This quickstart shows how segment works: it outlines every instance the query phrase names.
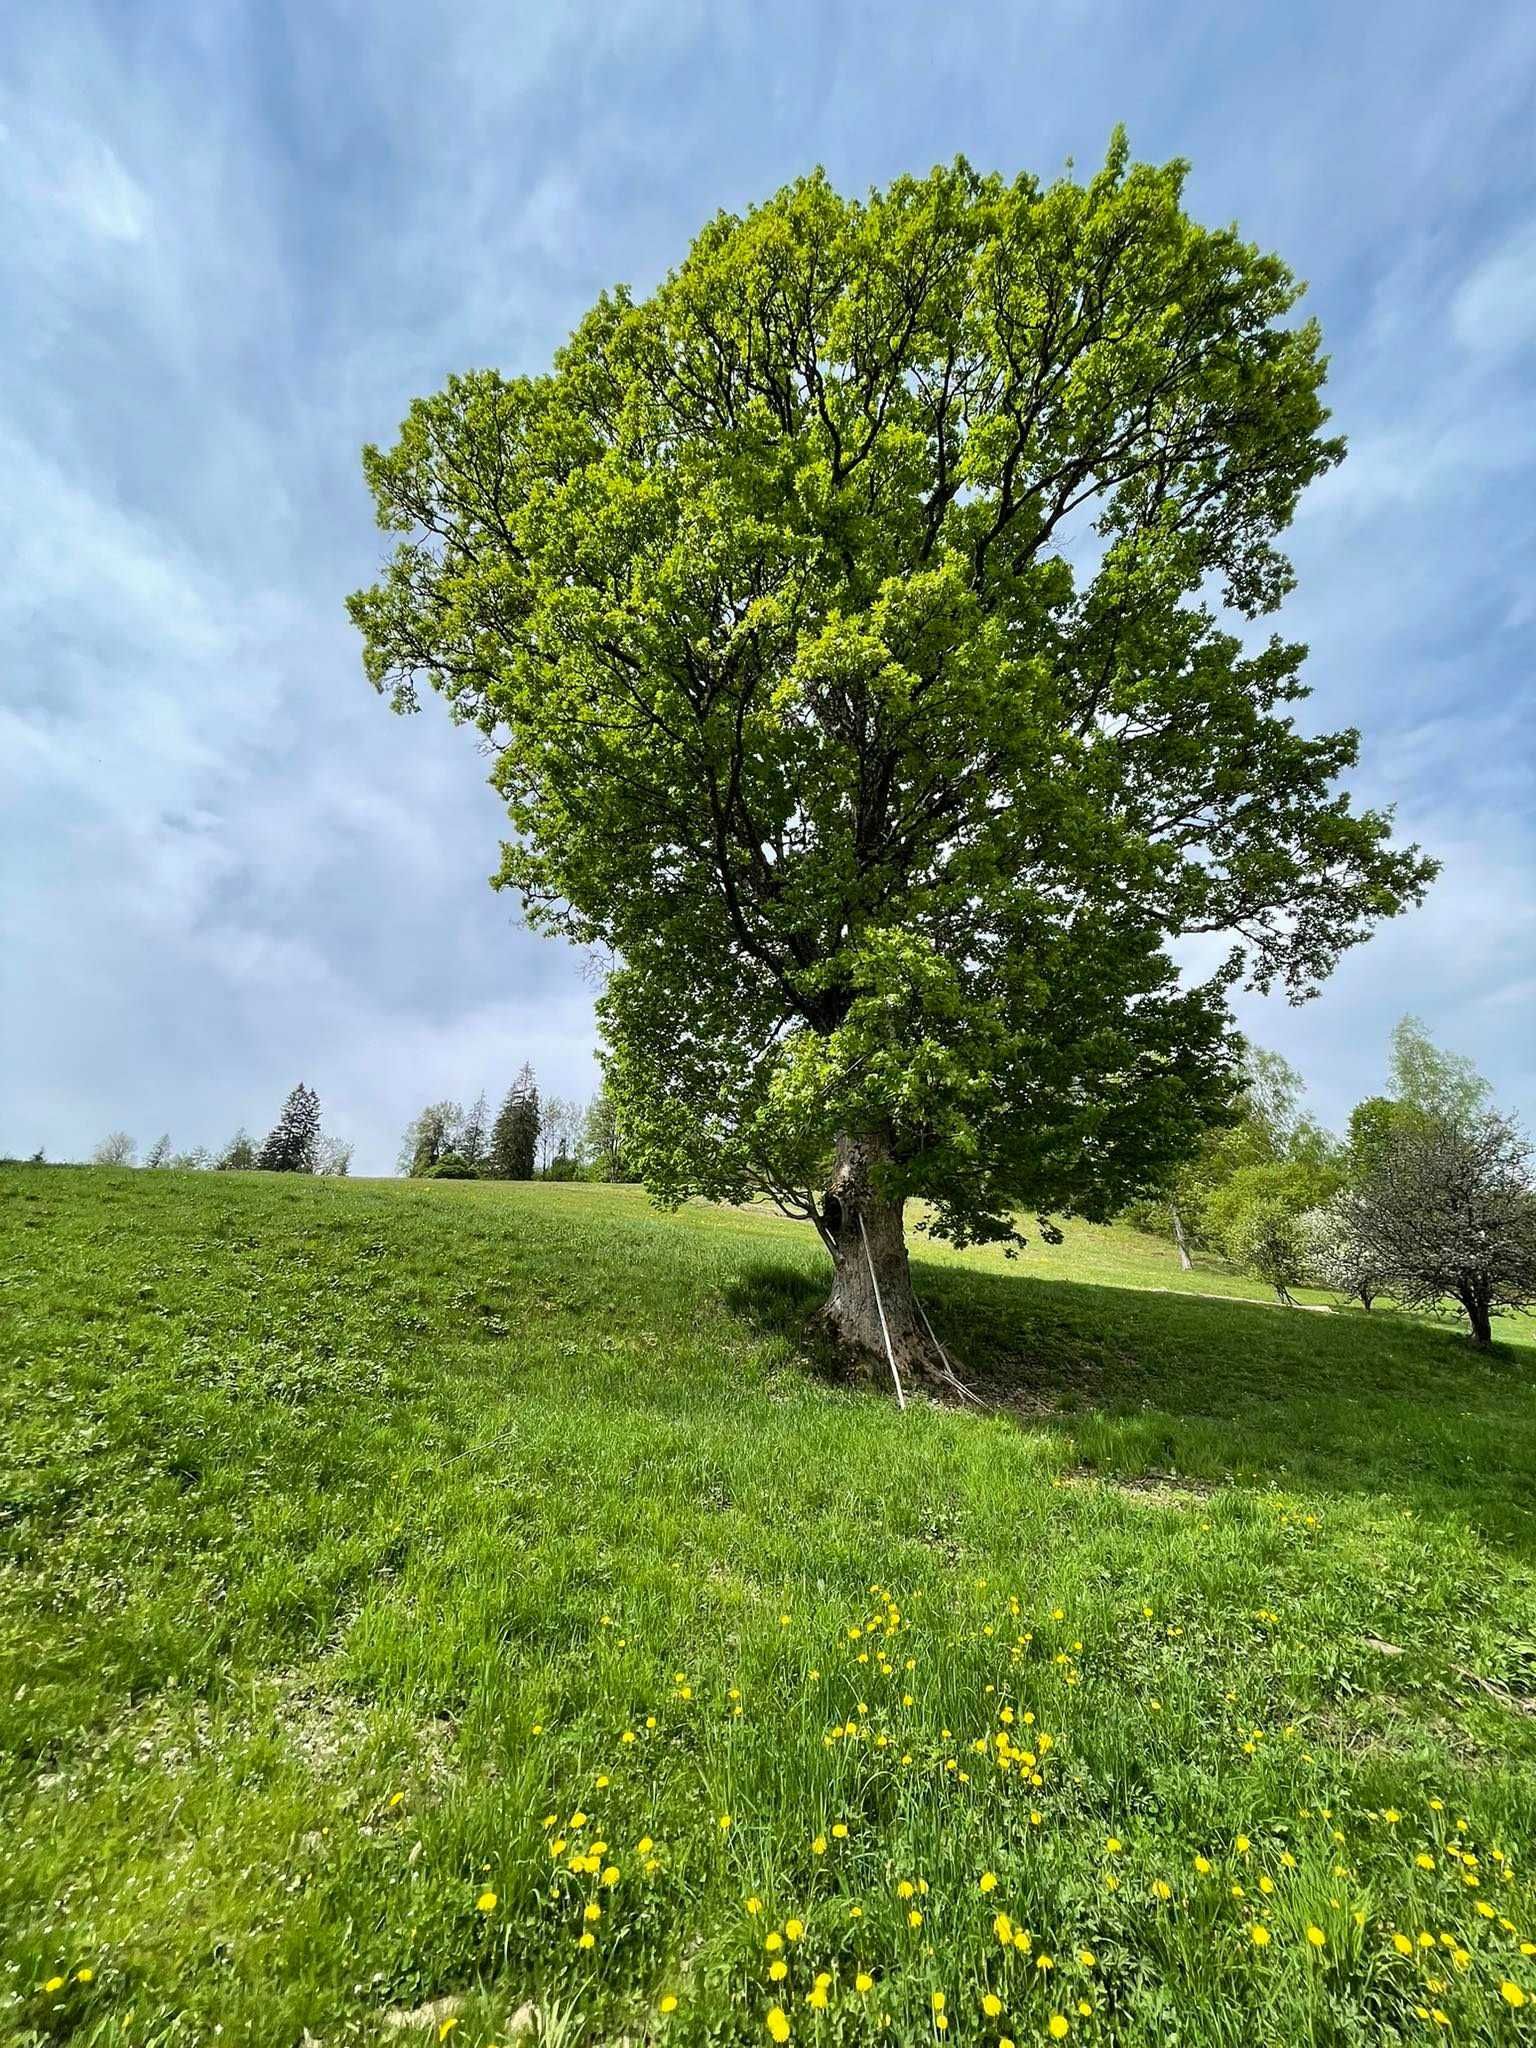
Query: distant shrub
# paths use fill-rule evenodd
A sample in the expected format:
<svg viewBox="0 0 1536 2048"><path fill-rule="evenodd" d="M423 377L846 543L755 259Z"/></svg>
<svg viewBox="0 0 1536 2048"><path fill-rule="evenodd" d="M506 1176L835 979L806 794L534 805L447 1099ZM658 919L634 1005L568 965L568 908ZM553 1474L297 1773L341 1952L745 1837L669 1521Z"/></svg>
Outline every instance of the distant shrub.
<svg viewBox="0 0 1536 2048"><path fill-rule="evenodd" d="M477 1170L455 1153L449 1152L425 1169L419 1178L474 1179L479 1177Z"/></svg>

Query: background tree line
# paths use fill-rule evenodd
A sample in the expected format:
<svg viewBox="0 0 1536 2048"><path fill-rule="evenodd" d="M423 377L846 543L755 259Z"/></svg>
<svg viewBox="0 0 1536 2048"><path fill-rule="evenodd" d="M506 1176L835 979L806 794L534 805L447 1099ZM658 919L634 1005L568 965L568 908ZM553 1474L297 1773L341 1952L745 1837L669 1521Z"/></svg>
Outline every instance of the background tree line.
<svg viewBox="0 0 1536 2048"><path fill-rule="evenodd" d="M187 1151L174 1151L169 1133L162 1133L148 1149L141 1164L147 1169L299 1172L345 1178L350 1172L353 1144L323 1131L318 1093L300 1082L286 1099L268 1136L258 1145L242 1125L217 1155L200 1146ZM109 1133L94 1149L92 1164L130 1168L137 1163L137 1145L131 1134L120 1130Z"/></svg>
<svg viewBox="0 0 1536 2048"><path fill-rule="evenodd" d="M1250 1049L1231 1120L1212 1128L1193 1156L1167 1179L1157 1195L1126 1210L1126 1220L1172 1239L1188 1269L1192 1250L1214 1253L1273 1285L1282 1302L1301 1284L1319 1285L1369 1309L1382 1296L1414 1309L1458 1305L1478 1346L1491 1342L1491 1318L1536 1304L1536 1195L1530 1142L1517 1123L1492 1105L1490 1087L1467 1058L1437 1049L1415 1017L1404 1017L1392 1033L1387 1090L1357 1103L1341 1139L1301 1110L1302 1078L1278 1055Z"/></svg>
<svg viewBox="0 0 1536 2048"><path fill-rule="evenodd" d="M483 1089L468 1111L452 1099L430 1103L417 1113L403 1134L397 1165L399 1173L413 1178L576 1179L623 1181L637 1178L626 1163L616 1107L605 1085L585 1104L556 1095L541 1097L532 1067L525 1063L511 1084L493 1120L489 1116L487 1097Z"/></svg>

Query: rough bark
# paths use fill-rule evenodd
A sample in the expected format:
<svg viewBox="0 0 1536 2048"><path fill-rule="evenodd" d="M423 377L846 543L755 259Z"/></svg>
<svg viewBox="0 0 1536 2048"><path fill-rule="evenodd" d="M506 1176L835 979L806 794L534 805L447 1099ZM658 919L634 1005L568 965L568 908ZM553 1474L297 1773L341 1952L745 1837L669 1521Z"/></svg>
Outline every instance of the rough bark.
<svg viewBox="0 0 1536 2048"><path fill-rule="evenodd" d="M880 1192L876 1180L889 1155L877 1137L850 1135L838 1139L834 1174L821 1202L821 1223L834 1263L833 1286L818 1318L867 1378L890 1381L892 1357L903 1394L918 1388L952 1394L958 1389L923 1320L913 1292L903 1226L904 1204Z"/></svg>

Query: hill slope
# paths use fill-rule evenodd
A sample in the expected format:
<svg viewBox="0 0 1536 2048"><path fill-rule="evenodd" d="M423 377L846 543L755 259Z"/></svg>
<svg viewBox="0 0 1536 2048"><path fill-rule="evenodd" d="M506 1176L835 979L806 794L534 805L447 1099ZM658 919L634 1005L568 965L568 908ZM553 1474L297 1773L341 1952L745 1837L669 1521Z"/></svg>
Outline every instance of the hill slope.
<svg viewBox="0 0 1536 2048"><path fill-rule="evenodd" d="M634 1191L6 1169L0 1179L5 1428L0 1497L2 2032L20 2041L298 2043L507 2040L530 2003L546 2040L911 2041L1338 2042L1429 2035L1523 2039L1536 2006L1536 1900L1520 1854L1536 1833L1536 1418L1529 1348L1477 1359L1451 1332L1394 1316L1306 1315L1182 1291L1170 1254L1128 1234L1084 1232L1018 1262L934 1253L917 1277L938 1328L1001 1406L987 1416L894 1404L826 1381L795 1340L825 1266L809 1236L756 1212L654 1213Z"/></svg>

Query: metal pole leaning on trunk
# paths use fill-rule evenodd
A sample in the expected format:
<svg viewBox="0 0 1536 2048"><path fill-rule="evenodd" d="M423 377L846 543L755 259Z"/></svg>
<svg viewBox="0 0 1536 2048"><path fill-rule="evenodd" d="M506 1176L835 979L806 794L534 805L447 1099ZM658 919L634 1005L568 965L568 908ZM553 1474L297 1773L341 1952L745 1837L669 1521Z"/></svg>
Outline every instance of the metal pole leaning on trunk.
<svg viewBox="0 0 1536 2048"><path fill-rule="evenodd" d="M904 1410L906 1404L890 1338L861 1208L859 1214L860 1231L885 1344L895 1387L899 1408Z"/></svg>

